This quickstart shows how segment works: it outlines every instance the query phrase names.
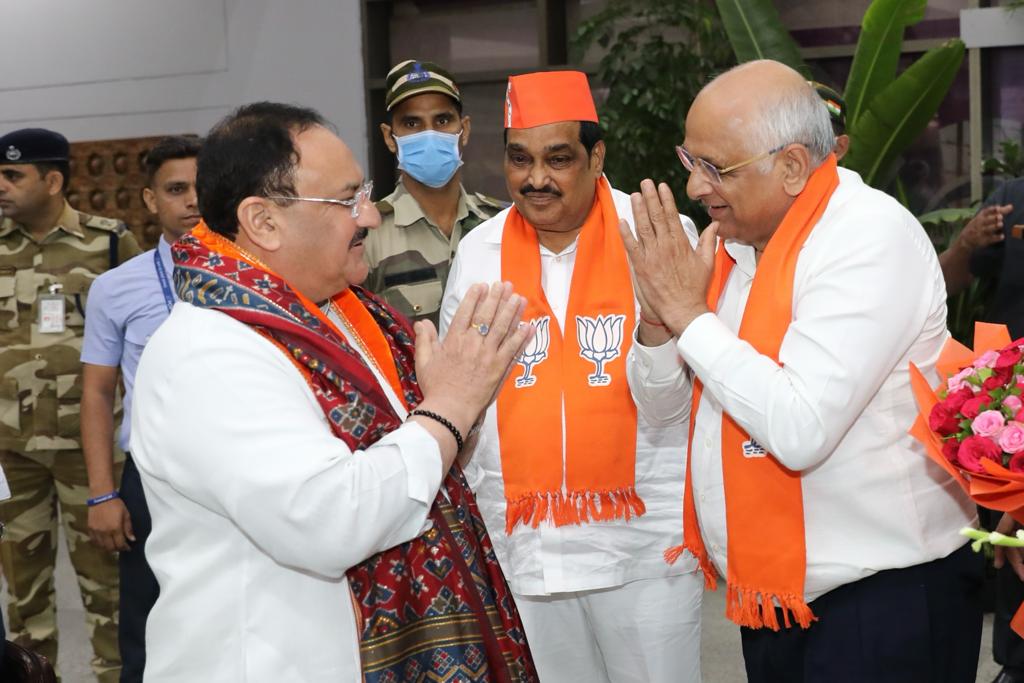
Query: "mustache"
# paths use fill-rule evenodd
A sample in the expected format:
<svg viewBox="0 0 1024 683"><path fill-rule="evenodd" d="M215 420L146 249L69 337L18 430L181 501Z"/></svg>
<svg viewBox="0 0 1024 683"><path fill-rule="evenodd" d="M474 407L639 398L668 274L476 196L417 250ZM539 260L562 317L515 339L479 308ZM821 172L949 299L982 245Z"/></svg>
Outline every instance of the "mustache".
<svg viewBox="0 0 1024 683"><path fill-rule="evenodd" d="M364 241L367 236L369 232L369 229L365 227L360 227L356 232L350 242L350 248L355 246L360 243Z"/></svg>
<svg viewBox="0 0 1024 683"><path fill-rule="evenodd" d="M519 189L520 193L524 195L531 194L549 194L555 197L561 197L562 193L554 187L550 185L546 185L540 188L536 188L531 184L526 184Z"/></svg>

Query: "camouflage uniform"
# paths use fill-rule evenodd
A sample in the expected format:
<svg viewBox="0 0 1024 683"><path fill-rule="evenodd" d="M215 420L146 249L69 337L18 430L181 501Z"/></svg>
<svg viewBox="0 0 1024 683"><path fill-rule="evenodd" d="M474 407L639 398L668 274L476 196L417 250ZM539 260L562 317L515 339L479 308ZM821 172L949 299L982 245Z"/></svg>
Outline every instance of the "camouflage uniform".
<svg viewBox="0 0 1024 683"><path fill-rule="evenodd" d="M437 326L441 301L451 262L461 238L473 228L502 210L507 205L479 193L469 194L462 187L452 234L448 237L426 217L416 200L399 181L394 193L376 203L382 220L379 228L371 230L365 242L365 253L371 269L366 285L369 289L385 298L387 302L412 320L430 318Z"/></svg>
<svg viewBox="0 0 1024 683"><path fill-rule="evenodd" d="M89 540L87 522L88 481L80 443L79 412L82 382L80 361L86 294L92 281L113 264L140 253L139 245L121 222L77 212L67 203L54 229L38 242L9 218L0 223L0 462L9 480L13 498L0 504L0 515L7 524L7 534L0 546L0 555L11 598L8 608L11 639L56 661L57 647L54 590L58 513L65 532L82 595L94 650L93 669L101 683L117 681L120 668L117 640L118 577L116 556L94 546ZM38 328L39 300L55 282L63 285L66 330L61 333L41 333Z"/></svg>

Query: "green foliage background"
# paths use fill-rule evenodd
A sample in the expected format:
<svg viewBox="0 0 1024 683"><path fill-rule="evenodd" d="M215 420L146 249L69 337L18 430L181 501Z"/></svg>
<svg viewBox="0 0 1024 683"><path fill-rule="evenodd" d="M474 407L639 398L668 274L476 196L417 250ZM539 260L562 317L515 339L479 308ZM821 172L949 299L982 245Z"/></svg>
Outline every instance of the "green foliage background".
<svg viewBox="0 0 1024 683"><path fill-rule="evenodd" d="M684 121L690 104L701 88L715 76L736 63L718 13L712 2L701 0L611 0L606 8L582 24L571 41L579 57L591 46L598 45L608 51L600 61L595 81L609 90L607 98L598 110L607 148L606 172L615 188L629 192L637 190L641 180L648 178L669 183L683 212L700 225L707 224L707 217L702 208L685 198L686 174L673 148L684 138Z"/></svg>

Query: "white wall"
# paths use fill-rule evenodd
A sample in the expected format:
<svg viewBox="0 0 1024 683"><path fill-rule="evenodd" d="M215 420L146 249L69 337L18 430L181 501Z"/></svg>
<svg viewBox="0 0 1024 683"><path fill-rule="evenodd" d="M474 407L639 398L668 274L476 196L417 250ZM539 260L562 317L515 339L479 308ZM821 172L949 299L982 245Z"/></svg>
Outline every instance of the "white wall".
<svg viewBox="0 0 1024 683"><path fill-rule="evenodd" d="M60 131L73 141L97 140L181 133L202 133L238 104L265 99L313 106L329 119L365 165L367 152L360 2L353 0L0 0L0 134L19 127L40 126Z"/></svg>

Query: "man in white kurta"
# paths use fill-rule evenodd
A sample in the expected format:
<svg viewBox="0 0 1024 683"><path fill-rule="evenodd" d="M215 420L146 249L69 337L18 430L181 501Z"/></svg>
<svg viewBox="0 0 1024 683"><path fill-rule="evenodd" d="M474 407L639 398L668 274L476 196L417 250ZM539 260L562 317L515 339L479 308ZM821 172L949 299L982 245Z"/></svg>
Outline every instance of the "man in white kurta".
<svg viewBox="0 0 1024 683"><path fill-rule="evenodd" d="M352 154L314 111L287 105L259 103L241 108L213 129L200 157L197 181L204 221L176 247L176 279L182 299L146 346L136 376L131 444L152 513L153 530L145 551L162 590L148 620L146 681L272 682L287 681L338 683L362 680L360 620L345 572L373 556L431 531L439 488L466 434L529 333L516 323L520 304L507 288L475 289L463 314L462 331L438 345L432 323L418 323L415 367L419 387L402 377L403 397L396 394L387 344L373 346L378 303L348 287L367 276L361 242L379 220ZM272 318L263 316L257 329L249 321L273 309L278 301L315 349L326 349L322 361L303 366ZM367 447L351 448L339 421L373 433L385 406L397 426ZM276 141L255 151L261 161L231 173L222 172L249 154L250 136ZM312 373L327 363L349 376L325 384ZM412 343L400 320L389 328L393 349ZM266 183L295 184L283 205ZM494 330L486 337L468 325L471 315ZM444 660L449 652L427 649L422 661ZM479 649L474 663L486 676L496 658L481 666ZM406 406L421 387L424 397L412 411ZM304 201L297 197L326 198L341 206ZM353 295L369 303L346 309ZM277 181L258 175L277 167ZM330 399L334 387L343 388L344 399ZM334 410L324 413L327 399L338 401ZM214 269L230 264L221 279ZM370 406L352 413L350 405Z"/></svg>
<svg viewBox="0 0 1024 683"><path fill-rule="evenodd" d="M622 233L649 308L645 316L663 324L663 330L642 327L629 361L631 383L640 408L655 424L678 424L688 419L694 376L703 383L691 446L692 496L704 546L715 571L733 587L729 560L742 551L727 534L727 514L746 502L730 500L723 470L723 415L728 415L750 436L742 451L748 463L768 456L800 476L806 567L802 599L819 619L806 630L787 623L778 634L766 627L741 629L748 676L751 681L973 680L981 618L977 603L980 567L957 531L975 519L972 505L953 480L931 462L907 432L918 413L909 384L909 362L933 375L935 360L947 338L944 284L932 244L914 217L890 197L866 185L856 173L838 168L837 186L796 256L792 287L792 314L775 361L738 334L762 259L789 208L830 161L831 137L826 111L796 73L771 61L740 66L709 85L690 109L681 158L690 171L687 194L704 202L715 222L695 252L678 240L679 256L670 256L672 225L655 214L674 206L667 188L644 182L643 197L634 195L639 242ZM732 266L716 304L705 304L717 230ZM760 132L783 111L796 127L777 140ZM762 544L787 544L786 538L761 537ZM735 174L716 168L737 163Z"/></svg>
<svg viewBox="0 0 1024 683"><path fill-rule="evenodd" d="M654 426L639 416L635 447L620 457L635 459L635 487L647 510L638 517L557 526L546 520L535 527L522 523L506 534L506 502L497 406L490 406L482 425L480 440L467 469L499 559L515 595L541 680L652 683L700 680L700 610L702 582L691 559L669 566L662 552L681 541L681 512L686 433L684 425ZM527 127L512 123L506 149L506 180L515 203L527 217L547 214L530 203L547 206L544 187L560 194L553 200L568 205L570 216L574 201L585 213L594 201L594 186L601 178L604 143L592 138L597 123L566 121ZM442 305L442 335L471 284L508 278L502 269L503 232L511 207L480 225L462 240L454 261ZM575 322L566 319L578 251L580 218L545 224L538 230L541 285L555 324L575 350ZM619 218L633 221L628 195L612 188L611 193ZM696 240L696 229L689 219L680 216L689 239ZM538 428L532 422L509 426L527 432ZM565 450L548 454L565 465ZM513 367L513 376L523 374L524 364ZM519 81L516 87L544 87ZM572 170L562 157L572 155ZM522 193L523 182L534 186Z"/></svg>

